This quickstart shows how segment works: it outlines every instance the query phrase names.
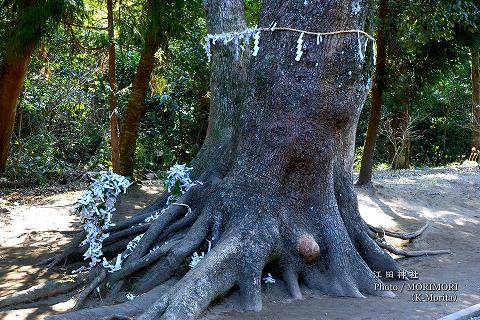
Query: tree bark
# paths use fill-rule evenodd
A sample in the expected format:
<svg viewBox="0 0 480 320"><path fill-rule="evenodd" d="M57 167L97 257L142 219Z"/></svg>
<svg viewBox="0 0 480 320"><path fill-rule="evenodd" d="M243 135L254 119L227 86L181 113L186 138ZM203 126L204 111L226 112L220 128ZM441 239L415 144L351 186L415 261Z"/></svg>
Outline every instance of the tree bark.
<svg viewBox="0 0 480 320"><path fill-rule="evenodd" d="M247 69L250 53L245 51L240 52L238 58L231 46L220 44L212 46L210 88L210 107L207 131L201 150L192 163L194 170L193 175L199 179L206 179L223 178L231 166L236 146L236 136L238 132L240 113L246 94L247 80ZM243 2L236 0L223 0L219 1L207 0L205 4L209 33L213 34L225 32L232 32L244 30L246 26L245 11Z"/></svg>
<svg viewBox="0 0 480 320"><path fill-rule="evenodd" d="M139 122L144 112L146 107L144 103L152 73L154 66L155 58L155 54L162 44L166 45L166 40L152 21L145 39L145 45L140 58L136 71L132 88L132 92L128 101L120 130L119 147L120 156L119 161L119 171L121 175L133 177L133 172L134 156L136 147L136 143L138 132Z"/></svg>
<svg viewBox="0 0 480 320"><path fill-rule="evenodd" d="M11 138L13 131L17 106L17 102L22 88L34 47L34 45L29 45L17 54L12 53L6 54L0 67L0 154L0 177L5 171L6 165L9 153Z"/></svg>
<svg viewBox="0 0 480 320"><path fill-rule="evenodd" d="M109 67L108 73L109 87L109 108L110 130L111 159L113 171L117 173L119 172L119 130L117 112L117 100L116 93L117 89L116 82L116 56L115 43L114 28L113 5L113 0L107 0L107 13L108 25L109 47L108 51Z"/></svg>
<svg viewBox="0 0 480 320"><path fill-rule="evenodd" d="M361 166L357 184L360 185L371 184L376 141L378 136L381 116L382 97L385 86L386 49L385 28L386 20L386 16L388 8L388 0L380 0L378 12L379 22L377 34L377 57L376 68L371 95L372 100L370 114L361 162Z"/></svg>
<svg viewBox="0 0 480 320"><path fill-rule="evenodd" d="M473 130L471 142L472 154L474 147L478 155L480 148L480 50L471 48L472 69L471 71L472 89L472 122Z"/></svg>
<svg viewBox="0 0 480 320"><path fill-rule="evenodd" d="M18 147L15 164L14 179L16 182L19 171L20 163L22 155L23 147L22 133L23 117L23 108L20 108L19 112L18 113L18 124L17 135Z"/></svg>

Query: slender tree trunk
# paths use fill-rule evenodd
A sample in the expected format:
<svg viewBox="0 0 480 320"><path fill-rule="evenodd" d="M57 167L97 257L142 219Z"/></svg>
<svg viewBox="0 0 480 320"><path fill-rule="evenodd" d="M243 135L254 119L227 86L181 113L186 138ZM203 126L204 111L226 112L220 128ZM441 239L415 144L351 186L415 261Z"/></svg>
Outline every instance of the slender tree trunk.
<svg viewBox="0 0 480 320"><path fill-rule="evenodd" d="M18 99L22 88L34 47L32 44L23 50L20 54L16 55L12 53L6 55L0 67L0 154L0 176L4 173L6 166L15 120Z"/></svg>
<svg viewBox="0 0 480 320"><path fill-rule="evenodd" d="M385 32L386 16L388 8L388 0L380 0L378 12L379 24L377 34L377 57L376 68L371 95L372 100L369 121L363 151L360 171L357 183L359 185L363 185L371 183L376 141L378 136L381 116L382 97L385 85L386 48L386 36Z"/></svg>
<svg viewBox="0 0 480 320"><path fill-rule="evenodd" d="M18 116L18 129L17 134L18 148L17 152L15 165L14 180L17 180L21 158L22 157L23 145L22 135L23 115L23 108L20 108Z"/></svg>
<svg viewBox="0 0 480 320"><path fill-rule="evenodd" d="M113 171L117 173L119 172L119 131L117 112L117 100L116 93L117 89L116 82L116 55L115 44L114 29L113 6L113 0L107 0L108 31L109 41L109 48L108 52L109 66L108 74L109 86L109 109L110 129L111 135L110 139L111 149L111 159Z"/></svg>
<svg viewBox="0 0 480 320"><path fill-rule="evenodd" d="M442 151L441 160L444 166L447 162L447 144L446 146L447 139L448 129L450 122L450 114L451 110L449 105L447 105L445 111L445 117L443 126L442 145Z"/></svg>
<svg viewBox="0 0 480 320"><path fill-rule="evenodd" d="M409 129L410 116L409 109L409 99L405 99L403 103L403 107L401 110L397 111L392 122L393 130L394 137L392 138L396 140L396 147L391 148L391 154L390 156L392 164L393 169L408 169L410 166L410 153L411 139Z"/></svg>
<svg viewBox="0 0 480 320"><path fill-rule="evenodd" d="M471 142L472 154L474 147L477 153L480 151L480 50L476 50L472 48L471 50L472 68L471 72L472 88L472 120L473 130Z"/></svg>
<svg viewBox="0 0 480 320"><path fill-rule="evenodd" d="M120 155L119 162L120 167L119 172L125 176L133 176L133 167L139 123L146 107L144 103L155 62L155 55L162 43L166 42L156 28L152 26L148 32L145 41L145 46L141 53L141 56L136 71L132 88L132 92L129 98L125 111L120 131L119 148Z"/></svg>

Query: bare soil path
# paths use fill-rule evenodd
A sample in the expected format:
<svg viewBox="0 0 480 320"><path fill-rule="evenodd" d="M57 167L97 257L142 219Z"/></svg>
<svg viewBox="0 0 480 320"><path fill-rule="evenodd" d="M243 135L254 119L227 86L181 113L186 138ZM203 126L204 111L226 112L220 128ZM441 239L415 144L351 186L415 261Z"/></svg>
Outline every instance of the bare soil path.
<svg viewBox="0 0 480 320"><path fill-rule="evenodd" d="M385 284L398 286L397 299L370 297L364 299L336 298L324 296L304 288L304 300L290 301L281 281L264 285L264 310L259 313L243 313L235 310L237 297L233 294L208 310L203 319L273 319L277 320L330 319L436 319L447 314L480 302L480 247L479 243L480 225L480 170L476 167L394 172L377 172L373 189L357 189L362 216L368 223L396 231L414 231L429 221L431 225L420 238L411 243L389 239L397 246L406 246L409 250L438 249L451 249L451 255L401 259L400 263L407 270L418 271L419 280L405 281L386 281ZM42 282L67 274L69 270L60 268L50 273L32 264L49 256L68 242L79 224L78 218L69 213L70 206L82 192L76 191L34 198L34 203L15 204L0 197L0 207L7 208L8 212L0 210L0 297ZM117 208L119 216L130 215L154 199L161 190L161 182L134 186L127 196L121 199ZM66 306L60 302L51 307L43 305L29 305L17 310L0 312L0 320L42 319L47 315L63 311ZM409 284L421 284L440 283L458 285L458 292L438 291L408 290ZM423 299L431 293L438 297L447 294L456 298L456 302L413 302L414 297Z"/></svg>

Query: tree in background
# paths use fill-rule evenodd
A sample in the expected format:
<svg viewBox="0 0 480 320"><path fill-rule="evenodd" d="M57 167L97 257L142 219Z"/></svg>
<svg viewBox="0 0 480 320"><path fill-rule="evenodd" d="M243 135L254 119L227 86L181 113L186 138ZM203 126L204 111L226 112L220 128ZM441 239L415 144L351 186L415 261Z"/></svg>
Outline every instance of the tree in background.
<svg viewBox="0 0 480 320"><path fill-rule="evenodd" d="M402 50L410 51L414 56L395 61L397 65L397 72L393 71L392 76L392 82L396 95L399 99L399 106L394 112L393 118L398 128L397 132L403 132L408 125L413 113L411 109L415 102L420 96L422 89L438 81L441 76L453 69L460 59L464 59L465 53L472 44L477 42L480 23L480 8L478 0L468 1L459 0L454 2L448 1L435 2L436 6L422 6L414 5L405 7L403 18L406 23L400 25L399 34L406 34L405 44L398 47ZM412 141L408 138L402 143L404 152L400 156L397 163L392 167L399 169L410 167L411 149ZM445 114L443 121L443 138L446 134L445 129L451 119ZM445 140L438 149L438 155L445 146ZM437 164L444 164L447 159L443 158ZM407 80L403 85L395 79ZM421 105L416 113L421 113ZM415 32L419 37L412 36ZM409 72L410 76L405 77ZM415 47L415 51L410 49Z"/></svg>
<svg viewBox="0 0 480 320"><path fill-rule="evenodd" d="M112 168L115 173L120 171L119 155L120 157L119 148L119 127L117 113L118 104L117 100L116 69L116 46L115 39L114 16L114 7L113 0L107 0L107 4L108 36L109 40L108 57L108 69L109 91L109 103L110 133L111 155Z"/></svg>
<svg viewBox="0 0 480 320"><path fill-rule="evenodd" d="M132 92L128 101L122 121L119 143L119 173L125 176L133 176L133 165L139 121L145 110L145 106L144 101L146 97L149 83L154 66L155 56L161 45L166 46L167 42L166 34L167 30L162 30L158 22L162 15L162 5L160 1L147 1L147 28L144 47L141 53L140 60L137 67L132 87Z"/></svg>
<svg viewBox="0 0 480 320"><path fill-rule="evenodd" d="M384 104L383 115L390 132L389 137L382 137L379 142L380 153L389 153L388 159L380 155L383 161L388 161L395 169L409 168L413 151L417 162L422 151L416 149L421 142L411 140L411 135L407 133L420 126L429 128L427 123L433 114L427 115L424 108L418 102L428 88L435 86L449 71L455 69L461 60L466 59L462 53L465 49L465 41L461 39L459 29L464 33L473 34L478 31L478 5L475 1L437 2L404 2L390 1L386 21L388 32L386 59L386 71L378 70L378 74L383 74L384 93L381 97ZM360 184L371 182L371 172L374 162L367 160L373 159L372 136L381 121L376 122L380 115L376 113L379 98L374 80L371 103L371 115L375 114L369 123L365 140L359 179ZM381 64L381 41L379 41L379 56L377 64ZM424 157L421 163L429 164L430 157ZM413 136L417 137L423 131L415 130ZM389 144L389 148L384 148L383 143ZM439 113L436 109L432 109L431 113Z"/></svg>
<svg viewBox="0 0 480 320"><path fill-rule="evenodd" d="M147 24L144 45L136 71L132 87L132 91L125 109L120 130L119 149L119 173L125 176L133 176L134 164L134 159L139 123L141 118L146 110L145 100L154 67L155 55L160 48L164 53L168 48L168 41L171 37L183 33L189 24L187 20L193 16L184 13L192 12L191 9L196 3L179 0L168 1L164 2L156 0L149 0L147 3Z"/></svg>
<svg viewBox="0 0 480 320"><path fill-rule="evenodd" d="M477 161L480 157L480 30L480 8L480 0L473 0L478 10L477 13L477 27L476 29L463 25L459 25L460 32L468 46L470 47L471 59L471 69L472 91L472 136L471 143L472 153L470 159L475 159L473 148L475 148Z"/></svg>
<svg viewBox="0 0 480 320"><path fill-rule="evenodd" d="M65 13L69 10L74 10L79 3L71 2L60 0L44 0L40 1L26 0L17 0L15 1L3 1L1 5L1 9L4 13L8 22L5 28L5 45L0 67L0 113L2 116L0 119L0 176L4 173L9 152L11 138L15 121L15 117L17 108L17 103L34 49L44 35L53 30L58 24Z"/></svg>
<svg viewBox="0 0 480 320"><path fill-rule="evenodd" d="M63 15L61 27L44 38L42 53L34 51L31 70L28 74L21 101L23 111L21 124L18 116L12 141L12 156L8 158L6 178L16 184L39 183L56 180L66 183L85 170L100 170L113 165L111 133L117 126L110 126L110 131L103 125L115 119L107 108L115 99L119 123L123 117L133 88L132 84L145 42L146 31L148 23L146 10L141 3L120 1L116 6L112 3L115 50L115 67L107 49L112 49L108 33L108 10L106 2L88 1L83 15ZM132 148L137 155L133 164L139 174L162 171L176 162L188 162L197 153L205 135L208 112L208 68L201 43L206 29L198 4L193 0L184 4L179 2L177 10L167 4L161 15L165 20L162 27L168 36L163 50L157 52L153 71L147 80L146 105L138 123L140 140ZM0 37L5 38L4 26L9 25L4 11L0 11ZM181 9L186 6L197 7L185 13ZM116 90L110 90L112 80L116 80ZM112 78L114 67L117 79Z"/></svg>
<svg viewBox="0 0 480 320"><path fill-rule="evenodd" d="M386 50L387 22L388 0L380 0L378 10L378 22L376 38L377 42L377 49L376 58L377 56L376 66L371 94L371 106L369 120L364 145L359 176L357 183L359 185L363 185L371 183L372 176L375 147L379 131L381 116L382 99L385 83Z"/></svg>
<svg viewBox="0 0 480 320"><path fill-rule="evenodd" d="M472 138L471 142L472 154L477 152L477 160L478 158L478 153L480 150L480 49L471 48L471 57L472 61L471 66L472 96ZM472 155L470 159L473 159Z"/></svg>
<svg viewBox="0 0 480 320"><path fill-rule="evenodd" d="M467 26L460 24L457 27L460 40L464 45L469 47L471 60L471 77L472 99L472 110L471 121L472 137L470 145L472 150L470 158L471 159L479 158L480 148L480 30L480 1L475 1L478 9L477 15L477 22L478 28L468 28L468 24Z"/></svg>

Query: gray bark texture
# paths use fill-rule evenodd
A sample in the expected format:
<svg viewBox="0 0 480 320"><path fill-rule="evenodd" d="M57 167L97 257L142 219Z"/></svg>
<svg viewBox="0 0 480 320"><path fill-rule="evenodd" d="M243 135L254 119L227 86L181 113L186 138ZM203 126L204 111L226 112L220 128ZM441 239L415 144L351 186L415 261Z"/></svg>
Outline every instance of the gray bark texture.
<svg viewBox="0 0 480 320"><path fill-rule="evenodd" d="M212 48L210 90L211 97L210 102L209 121L206 138L199 153L193 161L194 175L200 179L214 179L225 175L231 165L235 152L236 136L238 136L238 127L241 107L245 99L247 83L247 67L249 62L250 54L243 51L237 59L232 45L225 45L220 41ZM215 1L209 0L204 2L208 25L208 32L211 34L240 31L247 28L243 1Z"/></svg>
<svg viewBox="0 0 480 320"><path fill-rule="evenodd" d="M259 53L255 58L244 52L237 60L233 48L218 42L212 47L211 110L207 139L199 156L194 160L195 178L203 183L193 187L176 202L189 205L192 210L188 215L184 206L172 205L146 228L135 226L148 215L164 206L166 195L129 222L118 222L110 237L132 239L137 233L146 232L119 272L108 273L101 289L122 287L125 280L136 283L134 294L145 294L141 300L120 304L82 310L53 317L49 319L195 319L215 300L235 288L239 289L242 305L247 311L262 309L261 281L265 266L270 265L268 270L284 280L293 298L302 298L299 281L326 294L340 296L361 297L366 294L392 297L393 293L373 290L377 282L372 270L383 272L401 270L394 260L378 246L368 227L360 217L352 179L352 172L356 125L369 88L372 64L371 45L367 46L366 58L360 58L357 33L328 36L318 46L316 36L305 35L302 59L296 62L295 55L299 33L284 31L262 32ZM349 2L333 1L317 1L304 5L303 1L272 0L264 2L259 26L267 28L274 21L279 26L321 32L355 29L371 31L371 1L358 1L360 11ZM239 31L246 27L242 0L209 0L206 4L210 32ZM211 249L193 269L187 265L193 253L207 252L207 240L211 241ZM106 247L113 259L119 250L116 246L122 239Z"/></svg>

